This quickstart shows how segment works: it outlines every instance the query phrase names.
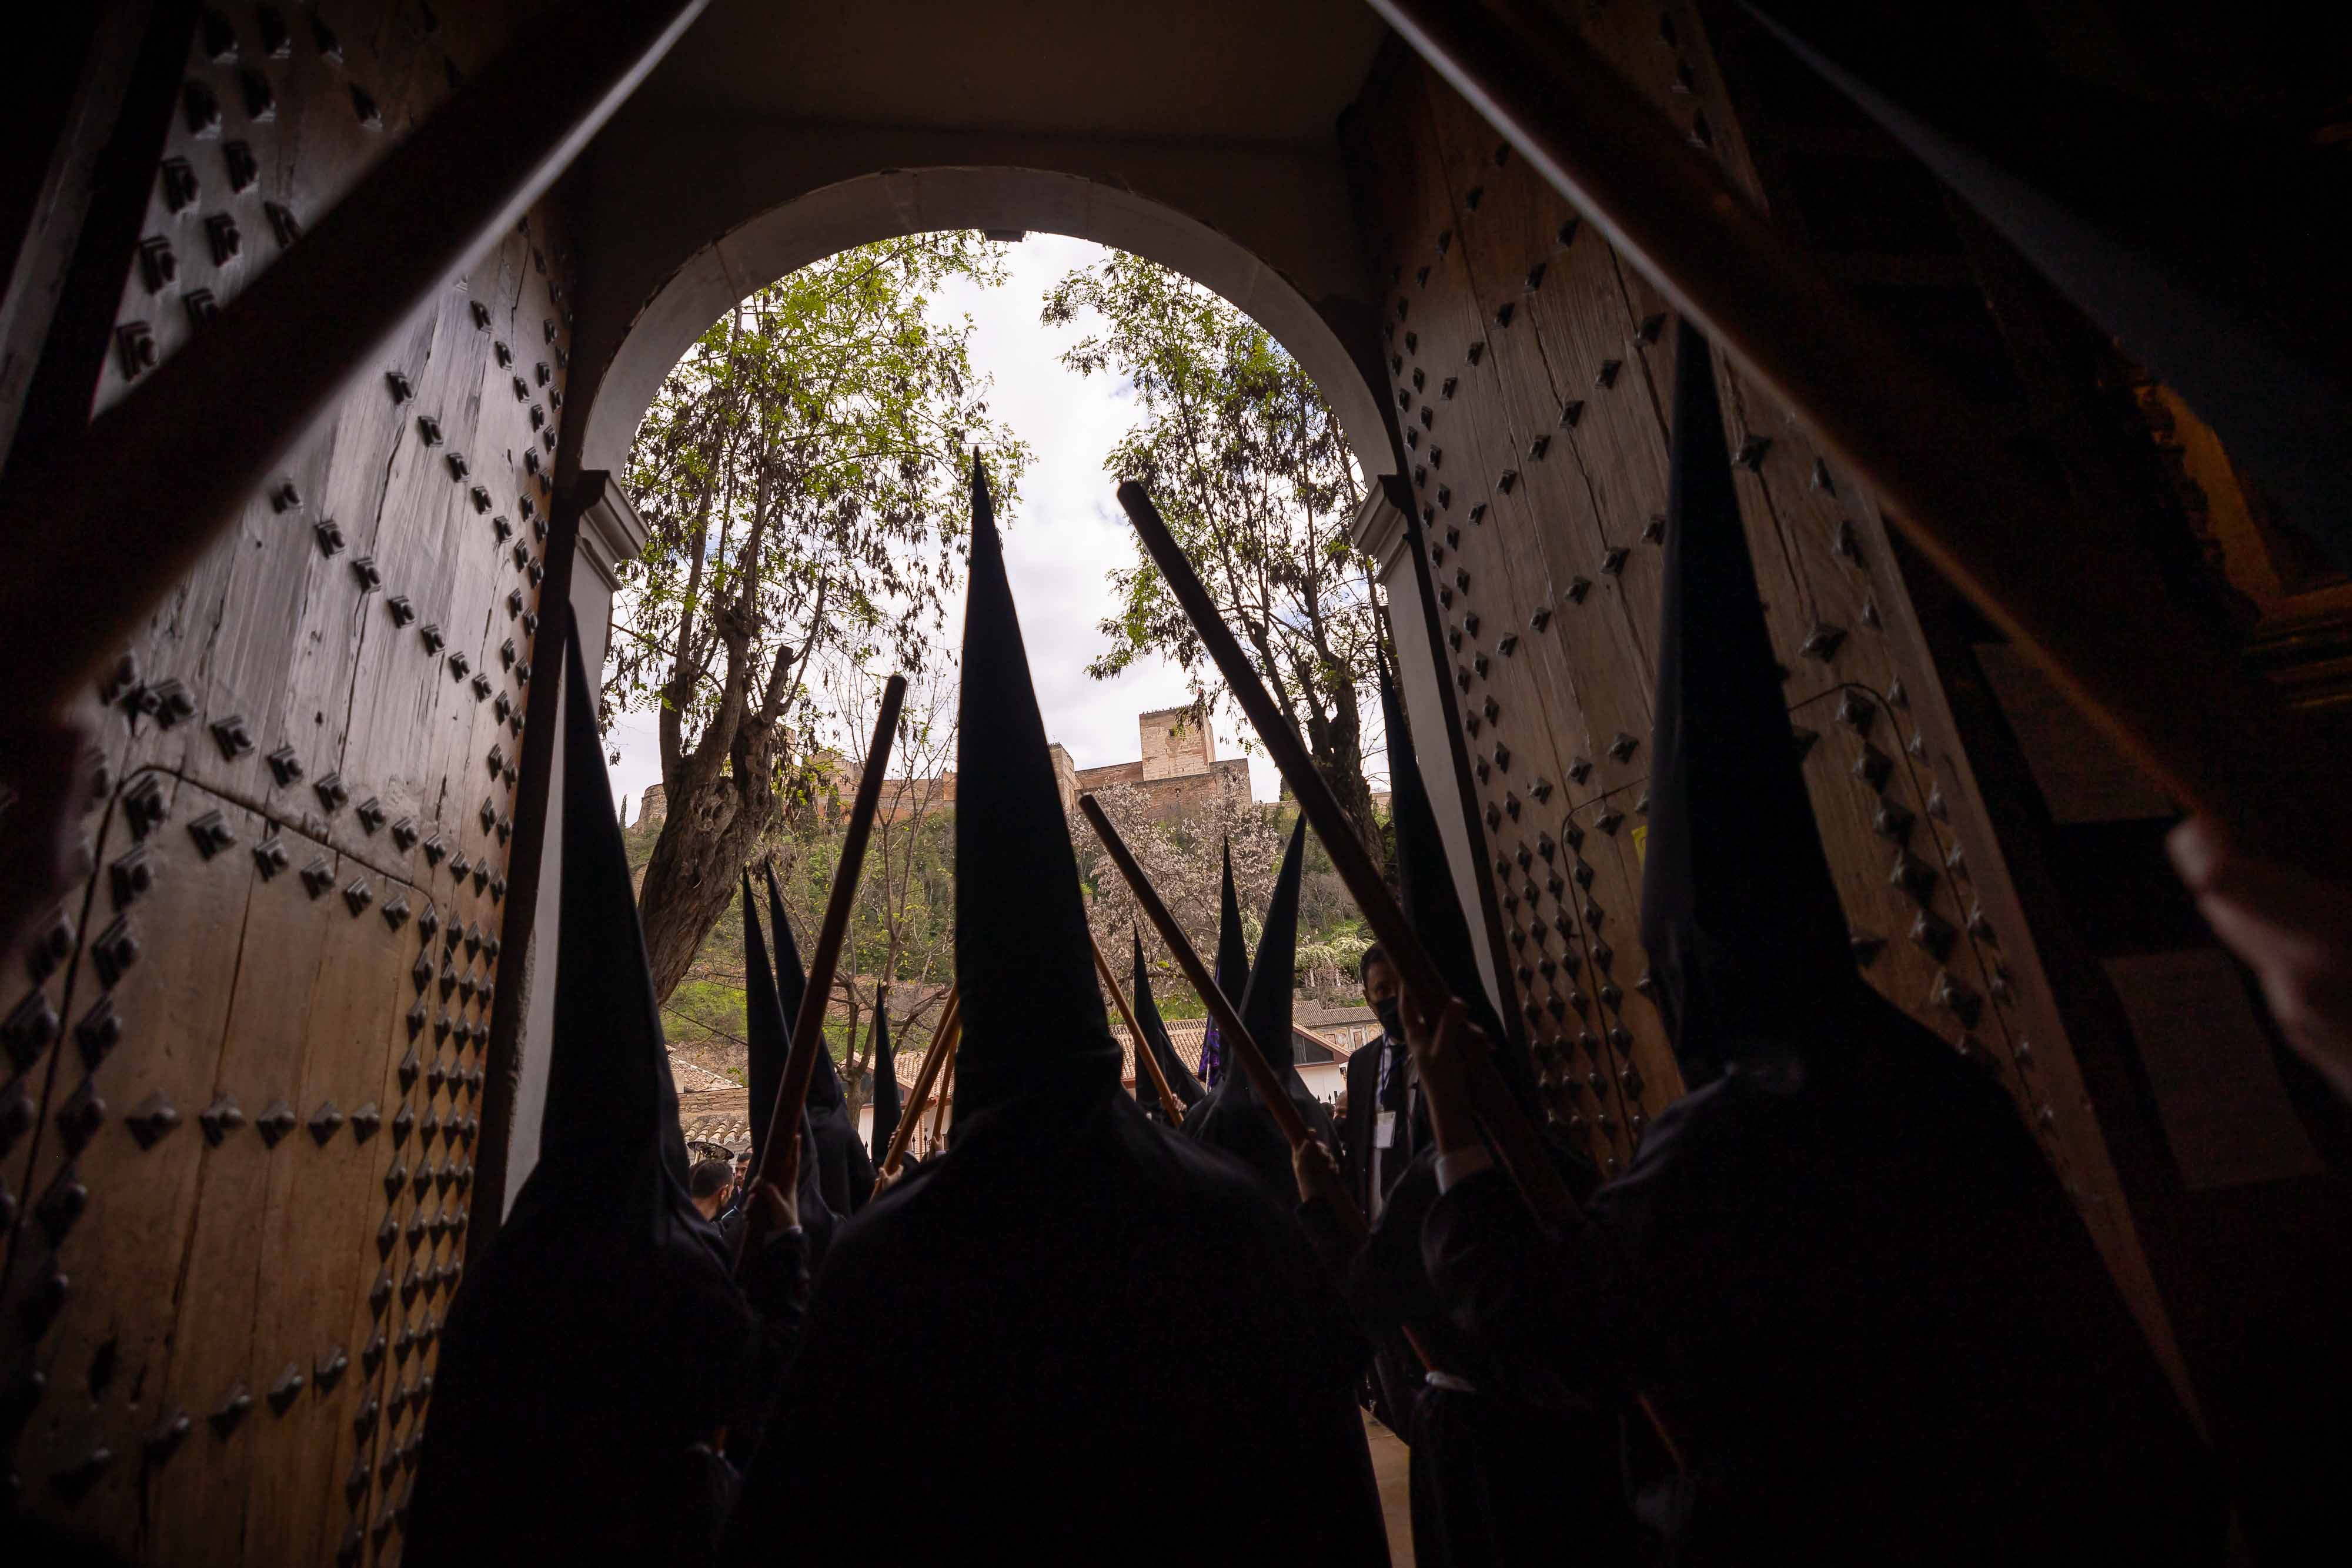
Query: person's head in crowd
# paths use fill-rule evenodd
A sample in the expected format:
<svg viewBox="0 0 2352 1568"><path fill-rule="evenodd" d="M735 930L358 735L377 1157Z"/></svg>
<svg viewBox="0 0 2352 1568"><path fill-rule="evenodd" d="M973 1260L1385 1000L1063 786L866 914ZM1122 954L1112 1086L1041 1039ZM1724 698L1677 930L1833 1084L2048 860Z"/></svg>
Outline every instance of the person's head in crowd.
<svg viewBox="0 0 2352 1568"><path fill-rule="evenodd" d="M689 1178L689 1194L695 1207L707 1218L715 1218L723 1206L734 1184L735 1173L729 1161L719 1158L701 1160L692 1167Z"/></svg>
<svg viewBox="0 0 2352 1568"><path fill-rule="evenodd" d="M1392 1041L1402 1043L1403 1034L1398 999L1401 993L1401 982L1397 970L1380 946L1374 944L1366 949L1360 961L1360 976L1366 1002L1376 1013L1384 1030Z"/></svg>

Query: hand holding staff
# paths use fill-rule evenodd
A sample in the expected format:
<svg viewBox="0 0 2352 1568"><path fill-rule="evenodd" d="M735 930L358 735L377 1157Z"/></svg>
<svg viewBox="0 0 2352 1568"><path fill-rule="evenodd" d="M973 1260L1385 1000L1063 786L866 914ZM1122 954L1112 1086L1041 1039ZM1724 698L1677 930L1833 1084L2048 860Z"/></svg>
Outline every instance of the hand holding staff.
<svg viewBox="0 0 2352 1568"><path fill-rule="evenodd" d="M1089 926L1089 944L1098 973L1111 996L1133 1041L1139 1072L1147 1072L1156 1089L1163 1109L1172 1123L1181 1124L1184 1108L1169 1084L1151 1042L1146 1039L1129 1000L1110 969Z"/></svg>
<svg viewBox="0 0 2352 1568"><path fill-rule="evenodd" d="M800 1119L814 1071L816 1051L824 1050L823 1025L830 988L837 967L908 683L896 674L886 684L869 750L854 801L799 1015L794 1021L785 1071L749 1180L755 1185L762 1179L781 1145L782 1161L773 1178L782 1188L793 1189L797 1181Z"/></svg>
<svg viewBox="0 0 2352 1568"><path fill-rule="evenodd" d="M875 1192L877 1197L887 1182L897 1175L914 1131L921 1117L921 1108L961 1034L960 991L951 987L934 1033L924 1056L908 1109L902 1113L877 1176Z"/></svg>
<svg viewBox="0 0 2352 1568"><path fill-rule="evenodd" d="M1094 796L1081 795L1078 806L1199 996L1294 1153L1311 1139L1306 1124L1231 1001L1225 997ZM1332 1166L1318 1166L1318 1173L1328 1169L1328 1178L1318 1179L1321 1198L1328 1205L1344 1237L1352 1246L1369 1233L1366 1219Z"/></svg>
<svg viewBox="0 0 2352 1568"><path fill-rule="evenodd" d="M1130 480L1118 486L1118 497L1233 694L1246 713L1378 940L1398 969L1406 995L1420 1014L1433 1021L1442 1016L1453 993L1366 852L1332 792L1224 622L1142 486ZM1505 1167L1541 1224L1558 1232L1573 1218L1577 1207L1537 1133L1491 1061L1482 1056L1468 1065L1473 1099ZM1099 834L1110 832L1097 808L1087 809Z"/></svg>

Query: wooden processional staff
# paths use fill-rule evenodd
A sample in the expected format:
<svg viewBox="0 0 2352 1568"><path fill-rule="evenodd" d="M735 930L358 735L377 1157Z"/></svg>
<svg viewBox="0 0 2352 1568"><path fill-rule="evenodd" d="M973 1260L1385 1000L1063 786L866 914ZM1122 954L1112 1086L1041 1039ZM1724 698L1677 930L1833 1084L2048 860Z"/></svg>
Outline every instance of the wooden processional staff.
<svg viewBox="0 0 2352 1568"><path fill-rule="evenodd" d="M900 1166L915 1128L919 1122L927 1097L961 1035L960 990L951 986L925 1055L907 1110L903 1112L877 1174L874 1192L878 1195Z"/></svg>
<svg viewBox="0 0 2352 1568"><path fill-rule="evenodd" d="M1139 1072L1147 1072L1155 1088L1163 1109L1172 1124L1181 1124L1185 1109L1174 1093L1157 1058L1155 1049L1145 1037L1129 1001L1110 969L1089 926L1088 937L1097 972L1112 998L1134 1044Z"/></svg>
<svg viewBox="0 0 2352 1568"><path fill-rule="evenodd" d="M799 1137L802 1113L813 1077L816 1052L824 1049L823 1031L830 988L837 968L907 687L904 675L893 674L886 685L869 748L852 808L798 1017L794 1020L785 1070L747 1186L755 1189L776 1160L779 1186L789 1191L796 1182L801 1155ZM743 1238L750 1234L748 1225L738 1239L737 1263L740 1268Z"/></svg>

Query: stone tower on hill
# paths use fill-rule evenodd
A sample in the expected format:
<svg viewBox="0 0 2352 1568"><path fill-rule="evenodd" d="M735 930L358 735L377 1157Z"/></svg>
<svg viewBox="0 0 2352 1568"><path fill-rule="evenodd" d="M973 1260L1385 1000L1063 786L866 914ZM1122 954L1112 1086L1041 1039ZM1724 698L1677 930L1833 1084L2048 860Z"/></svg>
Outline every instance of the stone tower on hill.
<svg viewBox="0 0 2352 1568"><path fill-rule="evenodd" d="M1074 808L1076 794L1113 786L1134 787L1152 801L1156 813L1164 819L1179 816L1223 798L1247 800L1250 787L1247 761L1243 758L1217 758L1212 727L1197 709L1186 706L1146 712L1138 716L1140 757L1138 761L1071 771L1065 786L1066 804ZM1064 756L1056 747L1057 771Z"/></svg>
<svg viewBox="0 0 2352 1568"><path fill-rule="evenodd" d="M1075 812L1078 794L1112 786L1129 786L1144 793L1161 820L1176 818L1221 799L1247 800L1251 784L1245 758L1217 758L1210 728L1190 706L1143 713L1138 718L1141 756L1138 761L1078 769L1066 747L1055 742L1048 747L1065 810ZM882 793L881 810L887 819L900 820L928 803L951 808L956 799L956 776L950 772L936 780L888 779ZM845 808L856 787L856 775L847 759L828 751L817 758ZM648 788L640 821L667 810L658 785Z"/></svg>

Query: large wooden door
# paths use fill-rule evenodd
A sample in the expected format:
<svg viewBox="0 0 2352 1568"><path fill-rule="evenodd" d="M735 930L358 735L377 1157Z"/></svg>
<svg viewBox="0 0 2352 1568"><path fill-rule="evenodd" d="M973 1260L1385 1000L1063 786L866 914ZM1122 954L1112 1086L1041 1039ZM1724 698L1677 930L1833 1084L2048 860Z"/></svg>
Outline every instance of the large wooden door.
<svg viewBox="0 0 2352 1568"><path fill-rule="evenodd" d="M24 1506L146 1562L390 1562L430 1397L438 1328L463 1267L493 996L507 980L499 941L566 355L565 252L544 204L413 321L373 374L331 411L87 699L104 759L89 821L94 868L31 967L0 978L6 1026L0 1169L9 1206L0 1418ZM529 5L326 4L209 7L195 23L133 249L112 261L122 292L94 404L139 396L140 383L509 37Z"/></svg>
<svg viewBox="0 0 2352 1568"><path fill-rule="evenodd" d="M1359 209L1383 301L1381 354L1439 609L1441 676L1452 686L1506 946L1503 966L1534 1039L1556 1114L1611 1172L1623 1167L1645 1125L1684 1087L1647 989L1638 925L1673 386L1671 318L1666 302L1454 91L1416 62L1400 57L1367 89L1350 137ZM2003 1083L2065 1182L2160 1353L2174 1362L2171 1331L2076 1063L1874 501L1859 483L1718 356L1717 371L1735 474L1798 749L1862 969L1872 984ZM1750 190L1757 181L1692 8L1669 3L1576 12L1587 37L1678 127Z"/></svg>

